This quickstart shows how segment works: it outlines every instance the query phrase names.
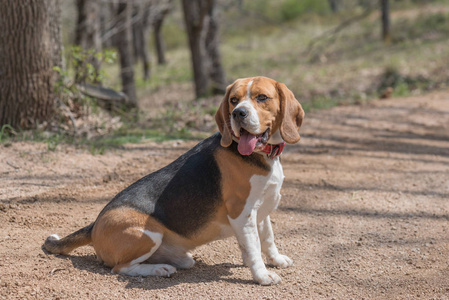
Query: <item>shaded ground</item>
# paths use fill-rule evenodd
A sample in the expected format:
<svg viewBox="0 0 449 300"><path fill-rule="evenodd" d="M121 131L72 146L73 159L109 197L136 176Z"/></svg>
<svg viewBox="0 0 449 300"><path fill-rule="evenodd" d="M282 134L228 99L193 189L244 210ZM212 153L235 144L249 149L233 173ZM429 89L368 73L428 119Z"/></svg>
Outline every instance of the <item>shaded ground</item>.
<svg viewBox="0 0 449 300"><path fill-rule="evenodd" d="M44 240L50 233L67 234L91 222L111 197L138 178L167 164L196 143L192 142L174 142L137 144L96 156L70 146L60 146L52 153L45 144L29 143L15 143L8 147L0 146L0 298L61 298L160 298L164 299L201 298L247 299L251 298L290 299L373 299L398 298L449 299L449 92L438 92L426 96L373 102L368 105L340 107L307 115L300 144L286 147L283 162L286 179L282 191L283 199L278 210L272 214L274 232L281 252L290 256L296 262L292 268L277 271L284 280L279 286L263 287L253 284L249 269L244 267L234 238L201 247L194 252L197 263L192 270L179 271L171 278L136 278L110 274L110 270L96 262L92 247L82 247L68 257L47 255L40 249Z"/></svg>

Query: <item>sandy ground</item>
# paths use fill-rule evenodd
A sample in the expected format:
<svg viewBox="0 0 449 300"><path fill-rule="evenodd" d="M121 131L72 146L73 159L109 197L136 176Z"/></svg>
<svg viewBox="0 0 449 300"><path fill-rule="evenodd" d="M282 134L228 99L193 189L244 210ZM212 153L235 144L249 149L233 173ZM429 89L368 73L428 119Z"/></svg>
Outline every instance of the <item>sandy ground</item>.
<svg viewBox="0 0 449 300"><path fill-rule="evenodd" d="M238 299L449 299L449 91L443 91L423 96L372 102L368 105L340 107L307 115L302 131L302 140L298 145L288 146L282 158L286 178L282 192L283 197L279 209L271 215L279 249L295 261L294 266L276 271L284 279L279 286L262 287L253 283L249 269L243 266L235 238L215 242L198 248L194 253L197 264L193 269L178 271L172 278L132 277L110 274L110 270L97 262L92 247L81 247L68 257L48 255L40 248L44 240L51 233L66 235L92 222L103 206L119 191L142 176L167 164L196 143L190 142L143 143L95 156L72 146L59 145L56 151L49 151L46 144L19 142L0 149L0 299L119 299L123 298L146 299L199 299L203 298Z"/></svg>

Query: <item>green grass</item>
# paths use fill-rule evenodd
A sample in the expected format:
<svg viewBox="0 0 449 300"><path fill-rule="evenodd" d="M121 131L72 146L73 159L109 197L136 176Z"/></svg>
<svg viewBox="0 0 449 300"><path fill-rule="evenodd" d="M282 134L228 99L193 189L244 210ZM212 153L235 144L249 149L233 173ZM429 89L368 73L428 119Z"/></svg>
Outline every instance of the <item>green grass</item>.
<svg viewBox="0 0 449 300"><path fill-rule="evenodd" d="M82 137L74 137L64 132L51 133L51 132L39 130L16 131L12 134L3 133L1 137L0 144L6 147L10 146L12 142L27 141L39 142L47 144L47 151L57 151L59 145L64 144L75 145L81 148L87 149L93 154L103 154L108 149L119 148L126 144L133 143L141 143L147 141L152 141L161 142L169 140L198 140L206 137L205 133L197 132L192 132L188 129L172 131L168 134L162 130L154 129L140 128L134 124L125 126L109 134L89 139Z"/></svg>

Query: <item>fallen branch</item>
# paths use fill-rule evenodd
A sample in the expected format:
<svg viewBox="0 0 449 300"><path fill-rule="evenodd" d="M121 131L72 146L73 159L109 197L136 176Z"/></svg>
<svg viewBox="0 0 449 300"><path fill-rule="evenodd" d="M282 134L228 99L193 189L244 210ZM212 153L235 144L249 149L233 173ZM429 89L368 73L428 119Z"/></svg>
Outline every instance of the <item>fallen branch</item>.
<svg viewBox="0 0 449 300"><path fill-rule="evenodd" d="M57 273L55 272L66 270L63 268L55 268L51 270L50 275L54 275L54 273Z"/></svg>
<svg viewBox="0 0 449 300"><path fill-rule="evenodd" d="M16 170L20 169L20 167L18 167L12 163L8 160L5 162L10 166Z"/></svg>
<svg viewBox="0 0 449 300"><path fill-rule="evenodd" d="M116 91L112 89L98 86L91 85L86 83L82 83L84 84L78 84L77 87L81 93L82 93L90 97L96 98L97 99L107 101L127 103L128 102L128 98L124 93Z"/></svg>

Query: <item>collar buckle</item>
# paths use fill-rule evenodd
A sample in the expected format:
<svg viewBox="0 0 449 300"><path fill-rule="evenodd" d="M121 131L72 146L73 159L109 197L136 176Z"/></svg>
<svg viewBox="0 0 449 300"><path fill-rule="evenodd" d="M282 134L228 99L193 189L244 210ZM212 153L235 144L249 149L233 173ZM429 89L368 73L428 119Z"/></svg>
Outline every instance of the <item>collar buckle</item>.
<svg viewBox="0 0 449 300"><path fill-rule="evenodd" d="M263 151L269 155L267 156L271 159L274 159L275 157L280 155L282 152L286 143L287 142L284 142L282 143L274 145L272 144L267 145L269 148L269 152L267 151Z"/></svg>

